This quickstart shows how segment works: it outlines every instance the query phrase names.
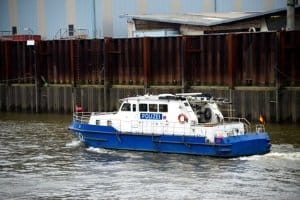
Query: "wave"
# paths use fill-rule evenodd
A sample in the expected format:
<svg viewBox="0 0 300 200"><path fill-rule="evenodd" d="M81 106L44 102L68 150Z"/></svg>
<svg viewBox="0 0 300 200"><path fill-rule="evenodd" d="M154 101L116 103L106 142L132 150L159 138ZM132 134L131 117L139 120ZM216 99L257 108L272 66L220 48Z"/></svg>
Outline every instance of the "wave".
<svg viewBox="0 0 300 200"><path fill-rule="evenodd" d="M93 147L89 147L85 150L87 151L100 154L107 154L114 155L120 157L135 159L138 159L143 158L143 154L139 154L145 152L129 151L125 150L121 151L111 150L112 149L97 148Z"/></svg>
<svg viewBox="0 0 300 200"><path fill-rule="evenodd" d="M269 159L280 159L285 160L300 161L300 152L270 152L270 153L263 155L255 155L247 157L242 157L236 159L243 160L252 160Z"/></svg>
<svg viewBox="0 0 300 200"><path fill-rule="evenodd" d="M79 140L72 140L72 141L67 143L65 146L68 147L77 147L81 145L81 141Z"/></svg>
<svg viewBox="0 0 300 200"><path fill-rule="evenodd" d="M86 150L90 152L99 153L100 154L109 153L109 151L105 149L102 148L88 147Z"/></svg>
<svg viewBox="0 0 300 200"><path fill-rule="evenodd" d="M300 161L300 152L272 152L270 153L265 155L265 157L276 158L286 159L291 160L296 160Z"/></svg>
<svg viewBox="0 0 300 200"><path fill-rule="evenodd" d="M256 155L244 157L235 158L235 159L242 160L251 160L270 159L277 159L293 161L300 161L300 148L295 147L291 144L275 144L271 146L273 147L272 148L271 152L263 155Z"/></svg>

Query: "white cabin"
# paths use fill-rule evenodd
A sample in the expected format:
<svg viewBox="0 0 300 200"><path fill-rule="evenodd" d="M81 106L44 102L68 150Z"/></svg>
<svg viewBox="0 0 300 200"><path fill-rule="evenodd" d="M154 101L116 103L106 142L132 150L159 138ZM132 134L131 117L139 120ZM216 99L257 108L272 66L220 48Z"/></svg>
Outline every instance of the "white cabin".
<svg viewBox="0 0 300 200"><path fill-rule="evenodd" d="M118 111L114 113L92 113L89 120L89 124L105 126L111 126L118 130L121 133L150 134L179 135L200 136L204 136L211 142L213 142L215 137L226 137L230 135L235 135L244 134L245 131L244 124L240 122L234 122L228 123L224 122L224 118L218 107L217 103L209 98L201 95L201 93L187 93L185 94L178 94L174 95L170 94L148 95L134 97L130 97L122 99L122 103Z"/></svg>

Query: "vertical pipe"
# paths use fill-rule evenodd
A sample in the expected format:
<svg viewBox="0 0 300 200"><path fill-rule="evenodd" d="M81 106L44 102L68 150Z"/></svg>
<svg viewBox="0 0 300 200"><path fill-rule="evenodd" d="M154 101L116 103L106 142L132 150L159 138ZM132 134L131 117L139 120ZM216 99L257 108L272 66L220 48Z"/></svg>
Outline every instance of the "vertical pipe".
<svg viewBox="0 0 300 200"><path fill-rule="evenodd" d="M176 46L175 55L176 53L175 60L176 58L175 62L176 70L174 73L174 77L176 85L181 83L179 82L181 78L181 72L180 74L181 68L181 61L180 57L181 53L181 39L180 37L176 37Z"/></svg>
<svg viewBox="0 0 300 200"><path fill-rule="evenodd" d="M216 36L207 35L208 43L208 54L207 58L208 62L206 68L207 66L207 72L206 83L210 84L208 85L213 85L214 80L215 76L213 72L214 68L214 62L215 44L215 40Z"/></svg>
<svg viewBox="0 0 300 200"><path fill-rule="evenodd" d="M228 69L227 74L227 78L226 82L230 88L234 86L234 82L235 64L235 57L236 55L234 51L234 41L233 34L230 34L226 36L227 49L228 59L227 67Z"/></svg>
<svg viewBox="0 0 300 200"><path fill-rule="evenodd" d="M277 62L275 66L275 74L274 72L275 78L276 89L275 94L275 104L276 120L277 124L280 120L280 109L279 104L280 102L279 95L281 83L279 71L280 70L280 66L282 62L282 58L284 58L285 52L280 52L282 51L280 50L284 48L281 48L282 42L282 33L278 32L276 34L277 37L276 38L277 41L275 53L277 58Z"/></svg>
<svg viewBox="0 0 300 200"><path fill-rule="evenodd" d="M138 52L138 64L136 70L137 70L136 77L136 81L137 79L139 84L143 84L143 72L144 74L143 70L142 65L143 67L143 40L144 39L140 38L138 40L139 45Z"/></svg>
<svg viewBox="0 0 300 200"><path fill-rule="evenodd" d="M217 10L217 0L214 0L214 11L216 14Z"/></svg>
<svg viewBox="0 0 300 200"><path fill-rule="evenodd" d="M112 36L113 34L113 7L114 1L108 0L102 0L102 5L103 27L107 27L102 31L104 37Z"/></svg>
<svg viewBox="0 0 300 200"><path fill-rule="evenodd" d="M10 48L8 47L11 47L11 43L5 42L4 41L5 61L5 75L6 85L8 85L8 79L10 78L9 74L10 75L9 71L11 68L9 62L10 58L9 54L9 50Z"/></svg>
<svg viewBox="0 0 300 200"><path fill-rule="evenodd" d="M110 42L108 38L104 38L103 55L103 78L104 88L103 86L104 92L103 96L104 100L104 111L107 111L107 84L108 86L107 82L106 73L107 75L108 56L108 48L109 42Z"/></svg>
<svg viewBox="0 0 300 200"><path fill-rule="evenodd" d="M130 63L133 63L131 62L134 57L133 56L131 53L129 46L130 40L128 39L126 39L124 43L124 55L125 59L124 66L122 66L122 70L123 70L121 81L122 79L122 83L127 83L129 82L128 78L129 74Z"/></svg>
<svg viewBox="0 0 300 200"><path fill-rule="evenodd" d="M39 104L38 106L38 77L37 73L36 54L36 49L34 44L33 49L34 60L33 62L35 74L35 105L36 103L35 107L35 111L37 114L39 110L38 108Z"/></svg>
<svg viewBox="0 0 300 200"><path fill-rule="evenodd" d="M207 58L207 45L205 45L205 43L206 39L205 41L206 36L201 35L200 37L199 35L199 39L200 47L199 45L200 55L199 54L200 62L199 64L200 68L198 71L199 71L199 84L204 84L205 80L204 82L206 76L205 75L206 64Z"/></svg>
<svg viewBox="0 0 300 200"><path fill-rule="evenodd" d="M106 91L106 84L107 86L106 79L106 71L107 59L106 46L107 44L105 43L107 43L105 39L104 42L104 48L103 53L104 51L103 61L104 65L103 63L103 85L104 85L103 89L104 89L103 95L103 99L104 105L103 103L104 109L105 112L107 109L107 105L106 100L107 96Z"/></svg>
<svg viewBox="0 0 300 200"><path fill-rule="evenodd" d="M58 51L59 53L58 45L58 41L56 40L57 41L53 41L53 70L51 70L53 75L53 80L54 84L57 84L58 79L57 74L57 70L58 66L57 68L58 63L57 56L59 54Z"/></svg>
<svg viewBox="0 0 300 200"><path fill-rule="evenodd" d="M70 63L71 85L71 110L72 114L74 112L75 104L75 81L74 64L74 55L73 40L70 40L69 45L69 49L70 55L69 53L70 58L69 56Z"/></svg>
<svg viewBox="0 0 300 200"><path fill-rule="evenodd" d="M124 54L122 52L124 42L126 42L126 38L125 40L118 39L118 52L119 50L118 58L117 67L116 65L117 69L117 82L118 84L122 84L124 79L124 75L123 71L124 67Z"/></svg>
<svg viewBox="0 0 300 200"><path fill-rule="evenodd" d="M95 0L93 0L93 38L96 38L97 36L96 21L96 5Z"/></svg>
<svg viewBox="0 0 300 200"><path fill-rule="evenodd" d="M186 38L187 37L183 36L181 42L181 54L180 52L181 56L180 55L181 59L180 58L181 65L181 92L184 93L185 91L185 76L184 71L185 73L184 69L185 63L185 54L186 42Z"/></svg>
<svg viewBox="0 0 300 200"><path fill-rule="evenodd" d="M143 62L144 70L143 68L144 72L144 92L147 93L148 83L149 70L150 64L150 51L149 38L145 37L143 39Z"/></svg>
<svg viewBox="0 0 300 200"><path fill-rule="evenodd" d="M168 47L167 60L166 70L167 74L167 83L173 83L174 78L173 74L173 70L176 65L174 63L175 59L172 59L172 55L175 55L174 48L175 50L174 46L176 45L174 45L176 41L171 38L172 37L168 38L168 45L167 43Z"/></svg>
<svg viewBox="0 0 300 200"><path fill-rule="evenodd" d="M233 107L232 109L233 105L232 107L233 102L232 98L233 100L232 93L232 88L229 89L229 94L230 108L229 107L230 113L229 112L230 117L233 117Z"/></svg>
<svg viewBox="0 0 300 200"><path fill-rule="evenodd" d="M287 25L286 29L289 30L295 30L295 0L287 0Z"/></svg>
<svg viewBox="0 0 300 200"><path fill-rule="evenodd" d="M74 47L73 49L74 45L73 40L70 40L69 45L69 50L70 54L69 55L70 69L71 83L74 88L75 82L76 78L75 80L74 65Z"/></svg>
<svg viewBox="0 0 300 200"><path fill-rule="evenodd" d="M165 45L165 40L166 42L165 38L159 38L159 49L160 47L159 55L160 53L159 58L160 58L159 61L160 70L158 71L160 72L159 75L159 81L158 79L159 84L165 84L166 70L165 71L166 67L165 61L166 59L165 54L166 50Z"/></svg>
<svg viewBox="0 0 300 200"><path fill-rule="evenodd" d="M130 54L132 55L130 55L133 59L131 61L131 67L129 67L129 74L128 79L130 80L128 80L130 84L133 84L133 81L137 81L135 80L134 79L133 74L135 73L135 69L133 68L135 68L137 64L137 60L136 58L137 52L136 54L137 50L136 51L137 47L137 43L138 39L133 38L129 40L131 40L131 47Z"/></svg>

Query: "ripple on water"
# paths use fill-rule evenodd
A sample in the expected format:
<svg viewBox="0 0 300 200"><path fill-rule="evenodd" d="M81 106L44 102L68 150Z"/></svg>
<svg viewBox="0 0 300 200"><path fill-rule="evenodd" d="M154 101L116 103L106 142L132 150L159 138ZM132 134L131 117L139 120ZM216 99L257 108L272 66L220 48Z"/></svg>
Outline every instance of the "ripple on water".
<svg viewBox="0 0 300 200"><path fill-rule="evenodd" d="M96 148L87 148L71 134L67 130L69 121L59 122L44 120L39 114L38 118L27 120L19 120L0 121L1 130L0 135L0 199L7 199L100 199L243 199L299 199L300 193L300 149L288 144L276 144L272 146L272 150L269 154L231 159L224 159L196 156L127 151L119 151Z"/></svg>
<svg viewBox="0 0 300 200"><path fill-rule="evenodd" d="M79 140L72 140L71 142L67 142L65 146L68 147L75 148L80 146L81 145L81 141Z"/></svg>

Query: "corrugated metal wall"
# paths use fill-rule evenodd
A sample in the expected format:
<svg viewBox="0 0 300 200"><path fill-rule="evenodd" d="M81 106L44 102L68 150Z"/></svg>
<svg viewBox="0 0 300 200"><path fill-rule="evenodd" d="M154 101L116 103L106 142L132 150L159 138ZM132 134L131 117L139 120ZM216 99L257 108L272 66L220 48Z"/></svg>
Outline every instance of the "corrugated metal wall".
<svg viewBox="0 0 300 200"><path fill-rule="evenodd" d="M33 79L23 79L35 76L35 57L38 76L41 83L60 84L101 84L105 81L110 84L163 85L181 85L183 80L187 86L207 85L230 86L252 85L257 86L274 86L278 83L291 86L299 86L300 72L297 60L300 56L300 31L291 32L276 32L229 34L177 37L145 38L115 39L110 38L86 40L53 40L37 42L37 46L26 46L26 42L0 41L0 78L2 82L17 83L32 83Z"/></svg>

